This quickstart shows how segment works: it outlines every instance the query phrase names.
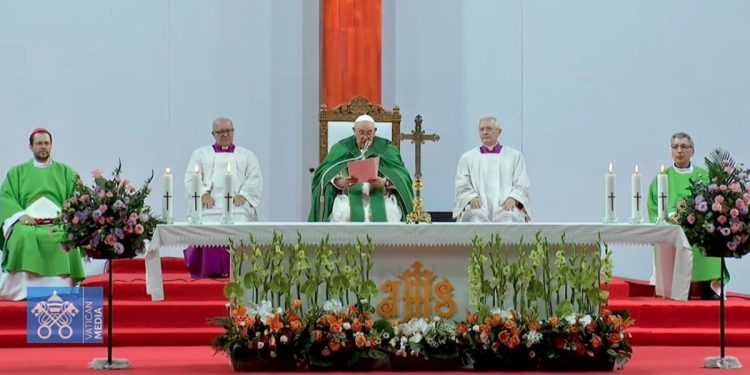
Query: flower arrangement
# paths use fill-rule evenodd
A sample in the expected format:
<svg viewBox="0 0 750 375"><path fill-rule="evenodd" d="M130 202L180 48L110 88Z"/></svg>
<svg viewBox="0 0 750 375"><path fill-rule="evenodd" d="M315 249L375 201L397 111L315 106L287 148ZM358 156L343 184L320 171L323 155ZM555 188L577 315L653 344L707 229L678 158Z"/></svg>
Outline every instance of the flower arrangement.
<svg viewBox="0 0 750 375"><path fill-rule="evenodd" d="M601 240L595 246L599 251L566 244L564 235L559 249L554 252L546 239L537 234L535 243L528 246L519 245L518 261L509 261L507 252L497 235L485 244L478 236L474 238L468 270L470 283L474 280L477 284L470 286L470 304L477 313L467 312L467 320L456 324L456 333L460 349L476 369L494 369L509 368L518 369L557 368L569 365L573 369L610 369L615 365L624 366L632 353L626 328L634 323L625 313L613 314L606 309L608 296L607 287L612 277L613 264L611 251Z"/></svg>
<svg viewBox="0 0 750 375"><path fill-rule="evenodd" d="M62 243L63 250L68 251L77 247L82 248L88 256L95 258L131 258L145 251L144 240L150 239L156 226L163 222L152 214L150 207L144 203L150 191L149 184L154 176L149 177L141 188L137 189L127 180L121 177L121 162L114 171L111 179L106 179L100 170L93 171L94 182L93 186L86 186L79 177L73 197L64 203L60 218L65 234Z"/></svg>
<svg viewBox="0 0 750 375"><path fill-rule="evenodd" d="M716 149L706 157L705 162L709 179L693 181L688 194L678 205L673 220L683 228L690 243L700 246L707 256L741 257L750 252L750 216L747 209L750 204L750 180L748 170L741 164L737 166L728 151Z"/></svg>
<svg viewBox="0 0 750 375"><path fill-rule="evenodd" d="M383 349L384 343L389 341L393 335L393 331L388 322L384 320L379 320L376 325L371 307L366 302L344 308L338 300L329 300L324 304L323 311L311 326L311 337L307 350L311 369L331 369L342 370L354 368L363 369L373 369L387 366L388 356Z"/></svg>
<svg viewBox="0 0 750 375"><path fill-rule="evenodd" d="M227 317L211 320L215 324L222 325L225 329L224 333L213 338L212 346L216 352L224 352L228 354L235 369L240 370L253 369L257 370L278 369L292 370L299 365L304 365L304 345L308 338L307 321L301 314L302 300L293 300L290 308L285 311L279 308L273 309L270 301L264 301L259 305L252 304L248 307L234 302L228 305L229 313Z"/></svg>
<svg viewBox="0 0 750 375"><path fill-rule="evenodd" d="M456 336L456 331L454 323L435 316L432 320L421 318L414 318L407 322L394 327L394 337L389 341L390 349L393 354L391 360L392 366L397 369L407 369L415 367L422 369L443 370L461 367L461 359L459 353ZM429 366L428 362L433 365Z"/></svg>

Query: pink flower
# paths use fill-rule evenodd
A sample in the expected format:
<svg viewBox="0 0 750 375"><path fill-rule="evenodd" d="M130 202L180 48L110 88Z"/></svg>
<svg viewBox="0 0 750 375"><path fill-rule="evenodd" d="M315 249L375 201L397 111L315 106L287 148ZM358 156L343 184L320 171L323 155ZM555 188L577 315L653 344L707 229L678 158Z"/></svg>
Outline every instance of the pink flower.
<svg viewBox="0 0 750 375"><path fill-rule="evenodd" d="M76 205L78 202L77 196L76 198L75 196L71 198L70 201L71 204Z"/></svg>
<svg viewBox="0 0 750 375"><path fill-rule="evenodd" d="M69 202L65 202L63 205L65 209L69 209L71 207Z"/></svg>
<svg viewBox="0 0 750 375"><path fill-rule="evenodd" d="M139 235L144 233L144 229L143 225L139 224L137 224L136 226L135 224L134 230L135 234Z"/></svg>
<svg viewBox="0 0 750 375"><path fill-rule="evenodd" d="M741 208L746 207L746 204L742 199L738 198L735 202L735 207L738 209L743 209Z"/></svg>
<svg viewBox="0 0 750 375"><path fill-rule="evenodd" d="M92 176L95 178L99 178L103 177L103 171L99 169L94 169L96 170L92 171Z"/></svg>
<svg viewBox="0 0 750 375"><path fill-rule="evenodd" d="M729 188L725 185L723 184L719 186L719 190L722 192L724 192Z"/></svg>
<svg viewBox="0 0 750 375"><path fill-rule="evenodd" d="M106 218L103 216L101 216L100 218L99 216L98 222L101 226L102 225L106 223Z"/></svg>
<svg viewBox="0 0 750 375"><path fill-rule="evenodd" d="M113 246L116 242L117 244L117 239L115 235L111 234L108 234L105 238L105 243L109 246Z"/></svg>
<svg viewBox="0 0 750 375"><path fill-rule="evenodd" d="M107 193L105 194L107 198L112 198L114 196L113 193L108 191L109 192L105 192Z"/></svg>
<svg viewBox="0 0 750 375"><path fill-rule="evenodd" d="M739 210L735 208L732 208L730 211L730 216L733 218L737 218L739 215Z"/></svg>
<svg viewBox="0 0 750 375"><path fill-rule="evenodd" d="M716 202L715 201L712 205L712 210L716 212L721 212L722 208L722 205L720 203Z"/></svg>
<svg viewBox="0 0 750 375"><path fill-rule="evenodd" d="M723 204L725 201L724 197L722 195L718 195L714 197L714 202L716 203ZM724 186L723 184L722 186Z"/></svg>
<svg viewBox="0 0 750 375"><path fill-rule="evenodd" d="M138 214L134 212L130 214L129 219L135 221L139 220L138 219Z"/></svg>
<svg viewBox="0 0 750 375"><path fill-rule="evenodd" d="M99 211L103 214L108 210L108 206L103 204L99 206Z"/></svg>
<svg viewBox="0 0 750 375"><path fill-rule="evenodd" d="M742 190L741 185L738 183L733 183L729 185L729 189L734 192L740 193Z"/></svg>
<svg viewBox="0 0 750 375"><path fill-rule="evenodd" d="M731 232L733 233L737 233L741 232L743 228L742 229L743 224L739 222L734 222L736 223L732 223L731 228Z"/></svg>
<svg viewBox="0 0 750 375"><path fill-rule="evenodd" d="M73 225L74 224L79 224L79 218L76 216L74 216L71 221Z"/></svg>
<svg viewBox="0 0 750 375"><path fill-rule="evenodd" d="M725 166L724 171L729 174L732 174L734 172L734 168L733 168L729 166Z"/></svg>
<svg viewBox="0 0 750 375"><path fill-rule="evenodd" d="M91 197L87 194L82 196L81 197L80 199L83 204L88 205L90 203L91 199Z"/></svg>
<svg viewBox="0 0 750 375"><path fill-rule="evenodd" d="M695 215L691 213L691 214L688 215L687 218L688 223L692 225L693 224L695 223L696 219Z"/></svg>
<svg viewBox="0 0 750 375"><path fill-rule="evenodd" d="M722 225L724 225L727 221L727 220L726 216L722 215L721 215L717 217L717 222Z"/></svg>

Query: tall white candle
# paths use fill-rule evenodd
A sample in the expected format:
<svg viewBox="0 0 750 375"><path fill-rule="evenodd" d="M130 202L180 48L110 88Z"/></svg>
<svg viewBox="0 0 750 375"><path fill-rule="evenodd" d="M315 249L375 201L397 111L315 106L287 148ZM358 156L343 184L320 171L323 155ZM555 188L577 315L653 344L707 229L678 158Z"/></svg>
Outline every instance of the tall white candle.
<svg viewBox="0 0 750 375"><path fill-rule="evenodd" d="M657 223L664 223L666 219L667 215L668 205L669 201L668 192L668 184L667 175L665 174L665 170L664 165L661 165L660 172L657 178L657 194L658 210Z"/></svg>
<svg viewBox="0 0 750 375"><path fill-rule="evenodd" d="M162 215L164 220L170 225L173 221L173 176L169 167L167 167L164 174L163 179L164 186L163 207L163 211Z"/></svg>
<svg viewBox="0 0 750 375"><path fill-rule="evenodd" d="M615 197L615 175L613 172L613 165L611 161L609 164L609 172L605 176L605 216L604 221L607 223L611 223L616 222Z"/></svg>
<svg viewBox="0 0 750 375"><path fill-rule="evenodd" d="M194 225L200 223L201 219L202 204L201 199L201 188L202 184L201 171L198 165L196 165L192 177L192 188L190 193L191 221Z"/></svg>
<svg viewBox="0 0 750 375"><path fill-rule="evenodd" d="M233 207L233 196L234 192L233 185L233 177L231 171L231 165L228 161L226 169L226 173L224 177L224 195L222 198L224 202L225 206L223 214L223 223L232 223Z"/></svg>
<svg viewBox="0 0 750 375"><path fill-rule="evenodd" d="M642 180L641 175L639 171L639 167L636 163L634 173L631 177L631 223L642 223L641 202L643 198L642 193Z"/></svg>

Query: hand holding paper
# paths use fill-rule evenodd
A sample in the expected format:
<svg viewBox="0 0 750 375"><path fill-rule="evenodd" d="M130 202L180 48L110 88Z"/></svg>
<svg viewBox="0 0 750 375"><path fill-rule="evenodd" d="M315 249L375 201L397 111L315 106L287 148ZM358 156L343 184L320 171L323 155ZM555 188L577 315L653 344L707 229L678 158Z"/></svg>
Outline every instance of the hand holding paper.
<svg viewBox="0 0 750 375"><path fill-rule="evenodd" d="M349 176L356 178L359 181L369 181L373 179L377 178L379 163L379 157L371 158L349 162L347 165Z"/></svg>

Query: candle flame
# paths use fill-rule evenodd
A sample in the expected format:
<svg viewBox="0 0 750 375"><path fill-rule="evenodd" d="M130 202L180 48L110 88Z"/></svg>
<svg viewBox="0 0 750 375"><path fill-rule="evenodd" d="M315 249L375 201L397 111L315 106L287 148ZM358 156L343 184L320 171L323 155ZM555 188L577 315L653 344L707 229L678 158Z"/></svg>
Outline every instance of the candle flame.
<svg viewBox="0 0 750 375"><path fill-rule="evenodd" d="M661 173L663 174L665 170L665 168L663 164L662 164L660 168L660 173Z"/></svg>
<svg viewBox="0 0 750 375"><path fill-rule="evenodd" d="M168 166L165 171L165 174L171 174L171 170Z"/></svg>
<svg viewBox="0 0 750 375"><path fill-rule="evenodd" d="M609 174L612 174L613 170L613 164L610 160L609 167Z"/></svg>
<svg viewBox="0 0 750 375"><path fill-rule="evenodd" d="M231 172L231 165L229 161L227 164L227 166L226 170L227 174L230 174Z"/></svg>
<svg viewBox="0 0 750 375"><path fill-rule="evenodd" d="M639 172L639 167L637 163L635 166L635 174L638 174Z"/></svg>

